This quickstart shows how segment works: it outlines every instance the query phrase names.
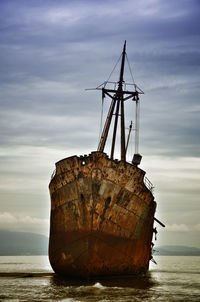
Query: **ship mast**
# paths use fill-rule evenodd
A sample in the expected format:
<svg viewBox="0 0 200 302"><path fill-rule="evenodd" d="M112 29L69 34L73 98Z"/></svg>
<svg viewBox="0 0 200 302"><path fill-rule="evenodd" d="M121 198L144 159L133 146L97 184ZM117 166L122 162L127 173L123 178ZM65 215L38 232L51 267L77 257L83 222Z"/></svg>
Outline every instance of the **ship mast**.
<svg viewBox="0 0 200 302"><path fill-rule="evenodd" d="M125 121L124 106L124 102L130 98L138 104L139 98L138 94L143 94L143 91L135 84L128 84L134 86L134 91L130 91L125 89L126 85L124 78L124 72L126 53L126 41L124 42L123 51L121 57L121 63L119 81L115 84L117 84L117 88L111 89L106 88L106 84L111 83L107 81L101 85L96 88L98 90L102 90L102 94L103 98L107 96L112 99L106 120L104 126L101 136L97 151L102 152L104 151L113 115L115 115L114 125L113 129L111 149L110 156L113 160L114 156L116 137L118 124L119 115L120 116L121 126L121 161L126 162L126 152L127 150L125 134Z"/></svg>
<svg viewBox="0 0 200 302"><path fill-rule="evenodd" d="M107 95L112 98L111 106L110 107L105 125L102 134L98 148L98 151L103 152L107 138L112 118L115 107L116 105L115 117L114 127L113 134L111 152L111 159L113 159L115 146L116 137L118 121L119 113L119 109L121 109L121 115L120 113L121 119L121 159L122 161L126 161L125 140L125 132L124 111L124 102L123 85L124 79L123 81L124 71L125 62L126 50L126 41L125 41L122 54L121 64L120 75L118 83L118 89L115 91L110 91L110 89L107 89L103 88L103 92ZM115 93L112 97L109 92L111 92Z"/></svg>
<svg viewBox="0 0 200 302"><path fill-rule="evenodd" d="M126 48L126 41L125 41L123 50L121 64L120 75L118 84L118 88L116 96L117 100L117 106L115 115L115 119L113 135L112 144L111 155L111 159L113 159L114 152L115 146L116 137L117 127L119 112L119 106L121 109L121 159L122 161L126 161L125 142L125 132L124 113L124 109L123 90L123 84L124 80L123 79L125 62Z"/></svg>

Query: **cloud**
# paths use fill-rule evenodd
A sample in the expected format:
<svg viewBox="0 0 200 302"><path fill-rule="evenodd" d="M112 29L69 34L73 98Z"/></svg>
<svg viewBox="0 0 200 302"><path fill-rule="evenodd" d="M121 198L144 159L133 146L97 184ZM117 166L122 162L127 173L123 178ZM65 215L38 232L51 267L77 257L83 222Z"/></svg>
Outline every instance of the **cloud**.
<svg viewBox="0 0 200 302"><path fill-rule="evenodd" d="M40 219L35 217L27 216L16 214L14 215L13 213L3 212L4 213L0 213L0 223L1 227L7 225L11 224L24 225L31 224L35 225L42 224L42 225L48 223L48 220L44 219Z"/></svg>
<svg viewBox="0 0 200 302"><path fill-rule="evenodd" d="M0 2L0 23L1 27L0 46L1 56L0 93L0 135L1 201L1 211L15 215L7 219L13 220L13 225L22 220L21 212L25 212L24 217L46 217L49 210L48 182L57 160L75 154L86 154L96 149L99 131L101 104L101 95L96 91L84 92L85 88L94 87L106 80L119 56L125 39L127 40L127 52L135 80L145 93L141 98L140 151L143 156L142 167L155 186L155 194L158 201L158 213L170 228L188 229L191 221L195 224L199 218L199 113L200 39L199 13L200 7L198 1L179 0L175 1L147 0L70 1L9 0ZM134 109L126 103L125 110L128 116L126 128L134 116ZM108 108L109 101L105 100L104 113ZM118 80L118 74L114 74L113 80ZM131 80L128 71L126 80ZM119 156L119 147L115 153ZM132 146L131 159L134 151Z"/></svg>
<svg viewBox="0 0 200 302"><path fill-rule="evenodd" d="M28 231L30 230L37 233L39 230L39 232L48 233L49 221L48 219L42 219L35 217L34 217L27 215L13 213L7 212L0 212L0 229L12 230L23 231Z"/></svg>
<svg viewBox="0 0 200 302"><path fill-rule="evenodd" d="M154 184L156 188L155 191L159 189L159 191L168 195L172 199L167 201L168 203L173 201L176 208L177 196L171 197L175 194L181 194L182 198L186 200L186 205L191 206L192 199L196 197L198 201L199 192L200 170L200 158L196 157L166 156L152 156L146 155L143 159L140 167L147 171L147 175ZM182 201L182 208L185 203ZM197 205L196 201L195 199L196 207Z"/></svg>
<svg viewBox="0 0 200 302"><path fill-rule="evenodd" d="M200 224L193 225L179 224L174 224L170 225L166 225L166 228L162 230L165 230L163 231L176 232L185 232L200 231Z"/></svg>
<svg viewBox="0 0 200 302"><path fill-rule="evenodd" d="M76 127L82 128L85 123L89 130L97 124L92 117L98 118L97 112L98 96L90 93L83 93L83 88L97 85L105 80L121 50L124 38L116 34L116 28L120 28L123 23L122 33L128 35L128 53L133 64L136 77L144 89L147 96L141 99L142 118L141 123L141 141L148 152L183 156L187 154L198 156L199 141L198 136L198 113L194 109L198 100L199 89L196 83L199 76L199 48L194 35L189 35L185 31L177 33L177 40L173 38L171 34L181 29L187 18L193 20L195 12L195 3L188 5L186 0L183 4L165 4L161 1L127 1L126 6L120 1L113 7L113 1L104 2L85 2L79 1L56 4L51 0L46 4L34 4L30 1L28 5L22 1L20 6L11 1L19 13L12 18L11 5L3 4L2 17L8 27L4 27L2 41L1 106L1 118L4 135L1 141L16 142L23 132L23 141L29 141L42 134L41 143L45 143L45 137L50 137L49 132L55 133L50 143L62 141L64 126L60 127L57 117L66 116L66 124L69 129L75 127L68 115L77 115ZM75 17L78 28L74 25L68 28L63 19L70 22ZM76 135L79 141L83 136L82 132ZM112 13L111 20L104 13ZM91 29L95 31L95 36L90 34ZM192 28L196 30L196 26L192 22ZM163 30L171 36L163 35ZM134 9L134 18L130 12ZM51 126L46 127L45 120ZM121 15L126 16L121 18L115 18ZM187 41L193 37L194 41ZM174 26L175 21L179 26ZM22 123L25 116L26 122ZM85 120L79 117L84 116Z"/></svg>
<svg viewBox="0 0 200 302"><path fill-rule="evenodd" d="M169 231L173 231L188 232L190 230L188 226L184 224L179 224L181 225L175 224L171 225L166 225L166 230Z"/></svg>
<svg viewBox="0 0 200 302"><path fill-rule="evenodd" d="M200 231L200 224L196 224L198 225L195 225L194 229L198 231Z"/></svg>

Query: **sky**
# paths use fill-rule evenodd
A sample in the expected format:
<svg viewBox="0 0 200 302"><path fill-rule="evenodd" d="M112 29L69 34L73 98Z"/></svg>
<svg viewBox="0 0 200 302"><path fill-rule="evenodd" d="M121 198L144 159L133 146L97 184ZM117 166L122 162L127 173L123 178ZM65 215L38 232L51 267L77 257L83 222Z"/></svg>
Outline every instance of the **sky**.
<svg viewBox="0 0 200 302"><path fill-rule="evenodd" d="M94 90L86 92L85 88L96 87L107 79L122 51L124 40L127 40L127 53L135 82L145 93L140 100L140 144L139 151L143 158L140 166L154 185L154 193L157 204L156 217L166 225L165 230L157 225L159 231L157 245L184 245L200 247L200 188L199 119L200 105L199 101L200 91L199 79L200 75L200 2L196 0L106 0L72 0L65 1L45 0L0 0L0 69L0 229L34 232L49 235L50 198L48 188L51 175L55 168L55 162L72 155L88 154L97 149L99 135L101 104L101 92ZM134 116L132 109L125 108L128 117L126 127ZM105 111L110 101L105 100ZM130 76L126 67L127 81ZM119 80L117 75L113 80Z"/></svg>

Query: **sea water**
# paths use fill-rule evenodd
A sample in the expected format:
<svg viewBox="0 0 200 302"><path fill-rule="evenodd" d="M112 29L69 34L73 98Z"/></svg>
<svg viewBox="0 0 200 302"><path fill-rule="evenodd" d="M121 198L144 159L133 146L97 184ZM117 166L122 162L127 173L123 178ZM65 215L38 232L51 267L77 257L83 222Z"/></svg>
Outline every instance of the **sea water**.
<svg viewBox="0 0 200 302"><path fill-rule="evenodd" d="M4 302L49 301L75 302L78 301L99 301L103 302L110 301L121 301L125 302L134 301L196 301L200 301L200 257L172 256L155 256L157 264L151 263L149 272L146 276L138 277L123 277L92 280L81 280L65 279L54 274L48 262L48 257L44 256L0 256L0 301Z"/></svg>

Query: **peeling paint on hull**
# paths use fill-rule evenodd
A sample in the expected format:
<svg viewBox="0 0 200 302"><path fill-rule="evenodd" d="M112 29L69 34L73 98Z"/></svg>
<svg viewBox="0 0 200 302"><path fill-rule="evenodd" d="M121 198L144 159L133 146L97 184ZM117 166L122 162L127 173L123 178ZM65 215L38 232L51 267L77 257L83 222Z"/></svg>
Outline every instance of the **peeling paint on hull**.
<svg viewBox="0 0 200 302"><path fill-rule="evenodd" d="M80 277L133 274L147 271L151 254L151 245L153 230L153 221L156 205L152 194L143 183L145 172L133 165L119 161L114 161L108 158L107 154L100 152L93 152L88 156L80 157L74 156L64 159L56 163L56 172L51 181L49 186L51 198L51 215L49 249L49 257L51 265L55 272L66 275Z"/></svg>

